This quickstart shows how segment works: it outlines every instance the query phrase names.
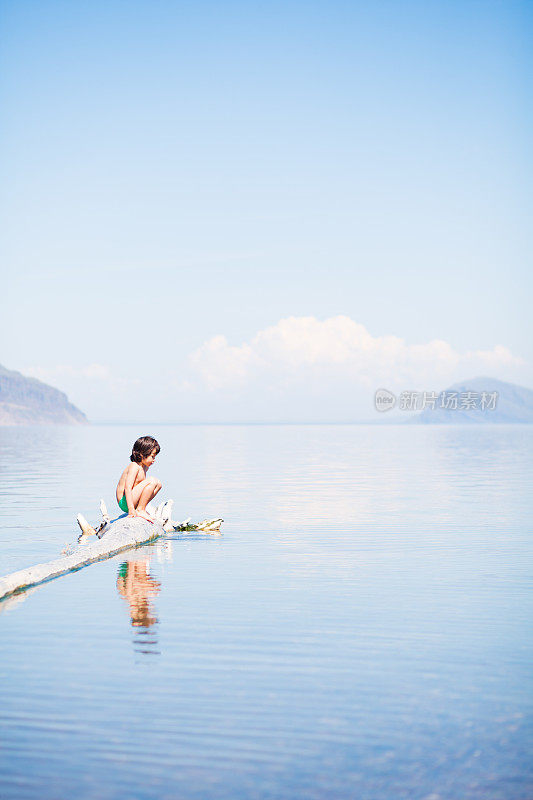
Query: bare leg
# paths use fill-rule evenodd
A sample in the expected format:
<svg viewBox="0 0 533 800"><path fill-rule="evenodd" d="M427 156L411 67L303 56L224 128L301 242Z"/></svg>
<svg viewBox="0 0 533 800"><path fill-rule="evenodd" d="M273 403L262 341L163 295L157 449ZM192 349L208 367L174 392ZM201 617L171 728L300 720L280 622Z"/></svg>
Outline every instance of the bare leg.
<svg viewBox="0 0 533 800"><path fill-rule="evenodd" d="M152 521L152 519L146 511L146 506L151 499L161 490L161 483L156 477L150 477L142 481L135 486L132 491L133 506L141 516Z"/></svg>
<svg viewBox="0 0 533 800"><path fill-rule="evenodd" d="M153 519L146 510L146 505L154 498L161 488L161 483L156 480L148 483L143 489L140 495L136 510L139 515L153 522Z"/></svg>

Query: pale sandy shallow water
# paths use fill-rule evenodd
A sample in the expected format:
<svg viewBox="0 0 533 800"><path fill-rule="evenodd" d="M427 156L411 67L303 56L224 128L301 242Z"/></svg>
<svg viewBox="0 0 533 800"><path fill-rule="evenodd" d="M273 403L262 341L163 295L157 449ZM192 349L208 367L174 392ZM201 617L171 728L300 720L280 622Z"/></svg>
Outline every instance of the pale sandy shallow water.
<svg viewBox="0 0 533 800"><path fill-rule="evenodd" d="M0 428L1 574L56 556L75 533L75 513L94 518L101 495L112 505L114 485L137 434L154 434L164 447L155 468L176 503L176 517L224 516L224 537L181 536L120 556L49 583L0 606L1 701L0 798L309 798L507 800L532 798L532 604L531 427L221 426L93 426L86 428Z"/></svg>

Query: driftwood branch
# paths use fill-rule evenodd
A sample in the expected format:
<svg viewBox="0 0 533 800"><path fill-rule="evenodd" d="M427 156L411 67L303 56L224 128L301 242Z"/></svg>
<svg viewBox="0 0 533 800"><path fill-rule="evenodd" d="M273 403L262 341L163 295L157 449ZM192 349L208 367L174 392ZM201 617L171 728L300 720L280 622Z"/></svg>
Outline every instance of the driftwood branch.
<svg viewBox="0 0 533 800"><path fill-rule="evenodd" d="M101 499L100 508L102 519L98 527L92 527L81 513L76 516L81 533L76 547L68 547L60 558L22 570L0 578L0 599L81 568L89 564L112 557L118 553L149 542L172 532L200 532L208 534L220 534L221 518L203 521L194 525L189 518L180 523L171 520L173 504L172 499L149 511L154 517L153 523L141 517L132 518L124 515L112 521L109 516L105 502ZM97 537L93 541L89 538L93 536Z"/></svg>

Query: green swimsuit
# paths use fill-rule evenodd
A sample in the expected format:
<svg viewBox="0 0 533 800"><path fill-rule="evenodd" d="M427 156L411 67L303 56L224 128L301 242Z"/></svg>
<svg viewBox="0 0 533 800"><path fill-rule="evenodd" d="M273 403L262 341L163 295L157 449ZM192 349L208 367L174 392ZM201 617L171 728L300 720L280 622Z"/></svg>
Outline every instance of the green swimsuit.
<svg viewBox="0 0 533 800"><path fill-rule="evenodd" d="M119 506L124 512L128 513L128 508L125 493L119 502Z"/></svg>

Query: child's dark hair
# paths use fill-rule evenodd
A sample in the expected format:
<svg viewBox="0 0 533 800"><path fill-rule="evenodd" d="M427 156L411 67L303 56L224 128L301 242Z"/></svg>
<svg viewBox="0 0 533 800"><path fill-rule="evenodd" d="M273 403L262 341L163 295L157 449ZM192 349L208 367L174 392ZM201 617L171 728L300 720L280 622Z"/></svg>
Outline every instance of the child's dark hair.
<svg viewBox="0 0 533 800"><path fill-rule="evenodd" d="M131 462L141 463L142 459L148 457L155 448L156 454L160 452L160 446L155 438L148 436L144 436L137 439L133 446L130 458Z"/></svg>

